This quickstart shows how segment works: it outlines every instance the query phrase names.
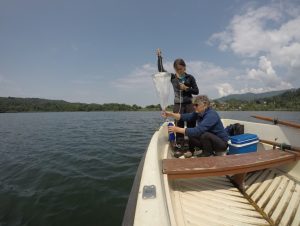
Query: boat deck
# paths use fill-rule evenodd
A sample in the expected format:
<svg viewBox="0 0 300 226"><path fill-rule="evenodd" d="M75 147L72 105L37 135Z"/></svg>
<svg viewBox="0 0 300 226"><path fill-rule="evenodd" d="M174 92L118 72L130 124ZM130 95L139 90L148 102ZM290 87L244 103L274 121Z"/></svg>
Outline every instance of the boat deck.
<svg viewBox="0 0 300 226"><path fill-rule="evenodd" d="M246 188L245 193L241 193L238 189L234 187L227 176L190 179L181 179L169 181L172 189L172 198L174 206L174 214L178 225L236 225L285 225L300 226L300 183L295 179L289 177L280 171L275 169L270 169L249 173L246 178Z"/></svg>

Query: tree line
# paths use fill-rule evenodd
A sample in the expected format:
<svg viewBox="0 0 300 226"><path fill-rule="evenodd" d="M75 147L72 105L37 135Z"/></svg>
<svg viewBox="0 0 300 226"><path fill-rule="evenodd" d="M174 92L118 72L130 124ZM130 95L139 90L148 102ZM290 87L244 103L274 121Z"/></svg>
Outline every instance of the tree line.
<svg viewBox="0 0 300 226"><path fill-rule="evenodd" d="M135 104L131 105L127 104L114 103L96 104L74 103L67 102L62 100L53 100L34 98L28 98L6 97L0 97L0 113L11 112L58 112L71 111L69 112L76 111L152 111L161 110L160 105L149 105L145 107L142 107Z"/></svg>
<svg viewBox="0 0 300 226"><path fill-rule="evenodd" d="M11 112L53 112L76 111L160 111L161 109L160 105L149 105L144 107L133 104L134 105L115 103L96 104L72 103L61 100L52 100L36 98L1 97L0 98L0 113ZM298 89L290 90L276 96L266 98L262 98L250 101L232 99L224 101L215 100L212 102L213 106L216 110L227 111L234 111L238 110L243 111L277 110L300 111L300 88ZM166 110L172 110L172 105L170 105Z"/></svg>

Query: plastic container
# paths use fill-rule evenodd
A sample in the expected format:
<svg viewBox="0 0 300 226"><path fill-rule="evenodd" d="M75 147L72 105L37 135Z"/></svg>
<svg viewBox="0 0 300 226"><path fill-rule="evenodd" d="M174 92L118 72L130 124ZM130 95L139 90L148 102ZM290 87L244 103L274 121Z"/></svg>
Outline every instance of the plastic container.
<svg viewBox="0 0 300 226"><path fill-rule="evenodd" d="M252 152L256 152L257 150L257 144L259 141L259 140L256 134L242 134L240 135L232 136L230 139L229 143L228 141L229 147L229 154L239 154Z"/></svg>
<svg viewBox="0 0 300 226"><path fill-rule="evenodd" d="M170 132L169 135L169 141L171 142L175 142L175 133L174 132ZM169 123L168 124L168 128L169 126L173 126L175 125L171 122Z"/></svg>

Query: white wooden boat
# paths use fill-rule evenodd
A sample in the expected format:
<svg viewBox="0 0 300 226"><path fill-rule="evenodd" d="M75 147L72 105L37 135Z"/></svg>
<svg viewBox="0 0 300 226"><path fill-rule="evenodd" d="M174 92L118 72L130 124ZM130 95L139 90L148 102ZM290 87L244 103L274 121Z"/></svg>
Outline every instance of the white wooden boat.
<svg viewBox="0 0 300 226"><path fill-rule="evenodd" d="M141 226L150 225L161 226L202 225L208 226L213 225L285 225L300 226L300 169L299 154L292 152L295 161L288 161L275 167L247 172L244 182L244 190L238 189L232 182L229 176L221 173L201 175L201 165L195 175L190 178L188 172L181 176L164 173L163 162L172 158L167 132L167 125L163 124L154 134L140 164L128 202L123 221L123 225L134 225ZM290 144L300 147L300 129L290 127L282 125L275 125L223 119L224 126L238 122L245 125L245 133L253 133L258 135L260 139ZM259 143L258 148L258 153L273 153L272 145ZM217 157L206 157L212 159Z"/></svg>

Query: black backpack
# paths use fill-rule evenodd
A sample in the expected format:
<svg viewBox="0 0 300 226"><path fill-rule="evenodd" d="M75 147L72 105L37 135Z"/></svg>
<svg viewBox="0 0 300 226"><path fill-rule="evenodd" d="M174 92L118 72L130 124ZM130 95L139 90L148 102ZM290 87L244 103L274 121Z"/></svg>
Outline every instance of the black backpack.
<svg viewBox="0 0 300 226"><path fill-rule="evenodd" d="M225 128L225 130L229 136L233 136L237 135L244 134L244 125L243 125L239 123L234 123L236 124L231 124Z"/></svg>

